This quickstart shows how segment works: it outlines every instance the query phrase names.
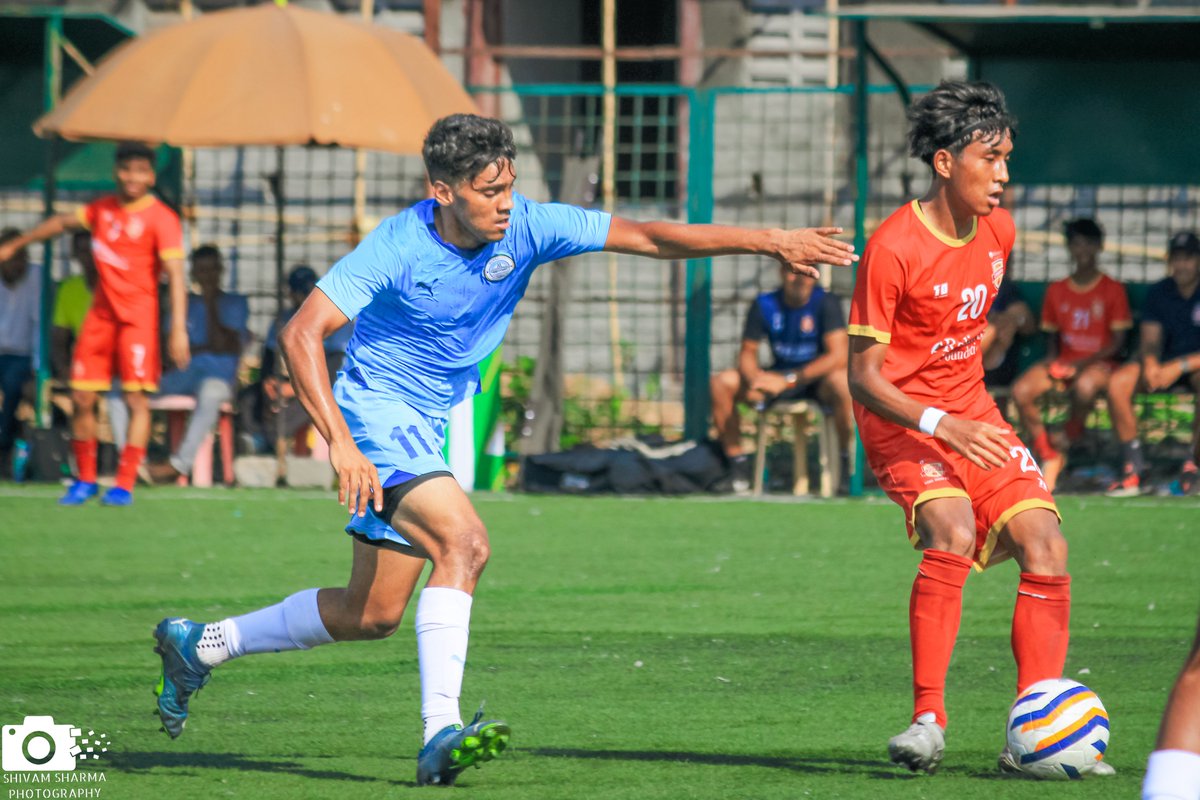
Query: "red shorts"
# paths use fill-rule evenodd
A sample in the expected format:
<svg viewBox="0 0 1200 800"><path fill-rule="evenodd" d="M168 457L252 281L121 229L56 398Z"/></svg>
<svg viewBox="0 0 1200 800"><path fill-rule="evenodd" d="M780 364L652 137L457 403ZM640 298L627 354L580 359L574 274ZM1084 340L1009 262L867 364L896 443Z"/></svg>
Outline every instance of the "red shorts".
<svg viewBox="0 0 1200 800"><path fill-rule="evenodd" d="M161 372L159 334L157 314L150 312L132 323L122 322L102 309L92 307L85 317L74 350L70 384L71 388L92 391L106 391L111 388L115 365L121 388L126 391L156 392Z"/></svg>
<svg viewBox="0 0 1200 800"><path fill-rule="evenodd" d="M914 547L920 543L915 528L915 510L922 502L943 497L966 497L971 501L976 523L976 548L973 556L980 569L988 564L1000 532L1012 517L1025 510L1043 507L1059 515L1053 498L1032 455L1015 434L1009 431L1010 458L1003 467L984 471L937 439L892 423L856 406L860 432L868 461L881 487L904 510L907 533ZM1006 429L1010 427L994 406L980 420Z"/></svg>

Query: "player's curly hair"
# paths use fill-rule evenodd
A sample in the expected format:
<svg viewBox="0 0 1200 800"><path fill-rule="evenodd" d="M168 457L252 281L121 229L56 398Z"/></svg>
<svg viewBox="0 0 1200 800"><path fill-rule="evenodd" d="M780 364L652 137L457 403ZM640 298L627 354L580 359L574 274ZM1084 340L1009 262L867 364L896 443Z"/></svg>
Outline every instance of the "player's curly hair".
<svg viewBox="0 0 1200 800"><path fill-rule="evenodd" d="M125 141L118 144L115 152L114 161L118 165L130 159L145 159L153 168L156 161L154 150L148 145L142 142L134 141Z"/></svg>
<svg viewBox="0 0 1200 800"><path fill-rule="evenodd" d="M455 114L440 119L431 127L424 141L422 155L431 181L441 181L453 185L473 178L490 165L498 161L515 162L516 149L511 128L498 120L471 114Z"/></svg>
<svg viewBox="0 0 1200 800"><path fill-rule="evenodd" d="M910 154L932 167L934 154L943 148L956 156L978 136L985 141L1008 132L1015 138L1016 132L1016 119L1008 110L1003 93L994 85L984 82L943 81L932 91L913 102L908 109Z"/></svg>

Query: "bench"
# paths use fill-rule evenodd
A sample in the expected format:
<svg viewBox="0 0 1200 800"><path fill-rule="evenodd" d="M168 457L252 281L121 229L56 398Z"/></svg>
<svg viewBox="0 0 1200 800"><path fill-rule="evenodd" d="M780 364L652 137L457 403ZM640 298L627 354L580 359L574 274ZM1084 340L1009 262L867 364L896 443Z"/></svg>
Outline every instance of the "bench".
<svg viewBox="0 0 1200 800"><path fill-rule="evenodd" d="M182 440L189 415L196 407L196 398L190 395L156 395L149 398L149 406L152 411L166 411L169 447L173 453ZM234 442L233 425L234 409L230 402L222 402L216 431L220 439L220 449L223 482L227 486L232 486L234 482L233 460L234 454ZM213 440L214 434L211 430L206 435L193 461L190 478L190 485L198 487L211 487L213 483ZM189 476L180 476L178 483L182 486L189 485Z"/></svg>

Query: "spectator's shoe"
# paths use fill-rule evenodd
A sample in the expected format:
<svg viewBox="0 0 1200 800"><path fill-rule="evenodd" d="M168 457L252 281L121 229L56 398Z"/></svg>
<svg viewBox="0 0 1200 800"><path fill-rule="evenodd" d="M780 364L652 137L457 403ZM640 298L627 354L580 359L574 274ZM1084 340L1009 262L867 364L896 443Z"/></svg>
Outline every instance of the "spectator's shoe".
<svg viewBox="0 0 1200 800"><path fill-rule="evenodd" d="M905 731L891 738L888 743L889 758L894 763L904 765L913 772L922 771L933 775L942 759L944 750L944 733L942 727L932 721L920 721L914 723Z"/></svg>
<svg viewBox="0 0 1200 800"><path fill-rule="evenodd" d="M64 506L77 506L82 505L98 493L98 487L96 483L76 480L68 489L66 493L58 500L58 504Z"/></svg>
<svg viewBox="0 0 1200 800"><path fill-rule="evenodd" d="M423 747L418 756L417 785L452 785L463 770L473 765L477 766L498 756L507 746L511 733L510 727L506 723L494 720L481 721L482 707L467 727L448 726L439 732Z"/></svg>
<svg viewBox="0 0 1200 800"><path fill-rule="evenodd" d="M1135 497L1141 495L1141 487L1139 474L1135 471L1128 468L1121 479L1110 484L1105 493L1108 497Z"/></svg>
<svg viewBox="0 0 1200 800"><path fill-rule="evenodd" d="M102 505L118 507L125 506L131 506L133 503L133 496L130 491L120 487L114 486L106 491L101 499Z"/></svg>
<svg viewBox="0 0 1200 800"><path fill-rule="evenodd" d="M1178 479L1178 484L1181 495L1188 495L1195 494L1200 486L1200 481L1198 481L1198 473L1197 466L1193 461L1189 461L1184 464Z"/></svg>
<svg viewBox="0 0 1200 800"><path fill-rule="evenodd" d="M746 494L751 490L752 486L754 466L754 459L746 454L730 458L731 485L735 494Z"/></svg>
<svg viewBox="0 0 1200 800"><path fill-rule="evenodd" d="M207 684L211 675L211 668L200 661L197 654L197 645L203 634L205 625L180 618L165 618L156 627L154 633L157 644L154 651L161 656L162 668L159 682L155 690L157 697L157 707L164 731L173 739L181 735L188 716L188 702L191 695Z"/></svg>
<svg viewBox="0 0 1200 800"><path fill-rule="evenodd" d="M139 470L139 476L151 485L163 485L174 483L182 474L169 462L162 463L152 463L144 464Z"/></svg>

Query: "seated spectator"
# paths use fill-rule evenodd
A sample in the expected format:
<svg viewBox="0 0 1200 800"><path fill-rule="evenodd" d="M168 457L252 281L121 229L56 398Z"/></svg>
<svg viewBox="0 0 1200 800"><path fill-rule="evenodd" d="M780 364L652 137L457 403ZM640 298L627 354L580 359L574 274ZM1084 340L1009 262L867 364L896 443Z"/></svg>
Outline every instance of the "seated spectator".
<svg viewBox="0 0 1200 800"><path fill-rule="evenodd" d="M759 296L750 306L745 323L737 368L720 372L711 378L712 415L721 445L733 468L735 491L744 491L749 487L752 469L748 455L742 452L739 401L762 408L777 400L815 399L834 413L838 433L843 493L848 474L849 450L853 428L853 414L847 379L848 337L839 300L818 286L814 278L793 273L785 266L781 268L782 288ZM769 342L773 361L769 369L761 369L758 360L759 345L764 338Z"/></svg>
<svg viewBox="0 0 1200 800"><path fill-rule="evenodd" d="M146 471L152 483L168 482L189 473L201 443L214 428L219 417L221 403L233 400L239 357L249 335L247 325L249 310L247 298L243 295L223 292L220 287L224 266L220 251L213 245L202 245L191 254L191 278L200 291L189 295L187 329L192 356L186 369L166 372L160 383L160 393L193 395L197 402L180 445L167 462L148 465Z"/></svg>
<svg viewBox="0 0 1200 800"><path fill-rule="evenodd" d="M1037 328L1036 319L1029 306L1020 296L1013 281L1006 276L998 290L987 317L988 324L981 340L985 372L984 377L985 383L990 390L1009 388L1017 376L1019 364L1018 353L1019 337L1027 337L1035 333Z"/></svg>
<svg viewBox="0 0 1200 800"><path fill-rule="evenodd" d="M0 407L0 474L6 475L11 465L12 453L20 428L17 418L17 410L28 383L32 380L35 360L38 350L40 294L40 283L38 271L30 268L28 253L23 247L6 261L0 263L0 393L4 394ZM0 244L20 237L20 230L9 228L0 232Z"/></svg>
<svg viewBox="0 0 1200 800"><path fill-rule="evenodd" d="M71 257L80 267L82 273L69 276L58 285L52 314L51 329L51 371L54 378L65 383L69 380L73 349L97 283L97 272L91 249L91 234L87 231L76 231L71 238Z"/></svg>
<svg viewBox="0 0 1200 800"><path fill-rule="evenodd" d="M1103 231L1094 220L1082 218L1064 224L1064 233L1074 269L1069 277L1049 284L1042 309L1041 327L1048 334L1047 357L1024 372L1013 385L1012 394L1028 439L1032 440L1032 449L1041 466L1048 487L1052 492L1065 462L1064 454L1051 442L1037 400L1048 391L1056 388L1070 393L1070 410L1064 429L1067 442L1072 443L1081 438L1087 418L1098 394L1107 390L1116 361L1132 323L1126 292L1122 285L1099 270L1098 259L1103 249Z"/></svg>
<svg viewBox="0 0 1200 800"><path fill-rule="evenodd" d="M317 285L318 276L311 267L302 264L294 266L288 276L289 304L272 323L264 341L260 364L260 382L242 396L240 403L244 416L256 422L245 431L253 438L269 444L269 449L280 458L280 478L283 476L283 460L289 444L311 421L296 397L289 378L286 362L281 357L278 346L278 334ZM352 320L325 340L326 365L331 379L335 378L343 360L354 327Z"/></svg>
<svg viewBox="0 0 1200 800"><path fill-rule="evenodd" d="M1197 393L1197 406L1194 418L1190 456L1182 465L1178 487L1187 495L1197 490L1197 462L1200 458L1200 291L1200 240L1194 232L1182 232L1171 237L1168 248L1168 277L1152 285L1145 299L1140 327L1140 358L1117 369L1109 388L1109 403L1114 427L1122 452L1121 478L1108 488L1110 497L1139 495L1145 464L1137 432L1137 423L1133 405L1134 391L1163 392L1181 389Z"/></svg>

